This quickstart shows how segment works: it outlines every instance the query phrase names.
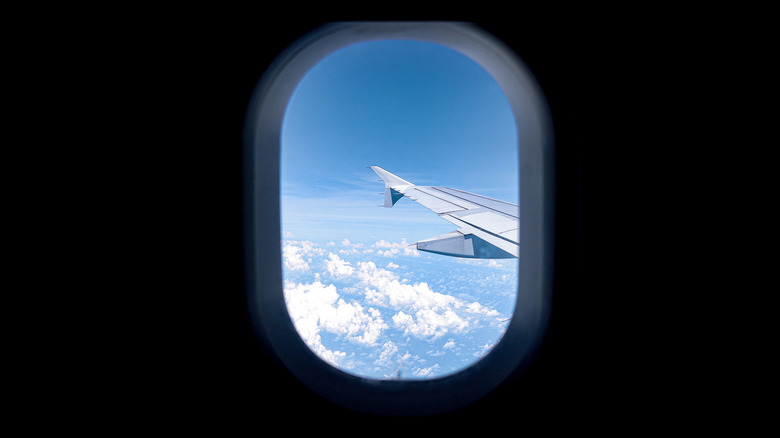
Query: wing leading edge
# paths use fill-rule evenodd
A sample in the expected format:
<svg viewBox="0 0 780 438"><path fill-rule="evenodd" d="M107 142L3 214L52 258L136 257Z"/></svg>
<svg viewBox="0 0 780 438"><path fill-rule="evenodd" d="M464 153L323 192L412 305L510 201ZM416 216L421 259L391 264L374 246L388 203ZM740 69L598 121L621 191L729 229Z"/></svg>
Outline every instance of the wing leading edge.
<svg viewBox="0 0 780 438"><path fill-rule="evenodd" d="M451 188L428 186L417 186L377 166L370 166L385 182L385 198L384 207L390 208L403 197L407 197L436 213L442 218L459 227L455 231L420 241L415 244L418 250L456 257L488 259L513 258L518 257L519 227L519 206L506 202Z"/></svg>

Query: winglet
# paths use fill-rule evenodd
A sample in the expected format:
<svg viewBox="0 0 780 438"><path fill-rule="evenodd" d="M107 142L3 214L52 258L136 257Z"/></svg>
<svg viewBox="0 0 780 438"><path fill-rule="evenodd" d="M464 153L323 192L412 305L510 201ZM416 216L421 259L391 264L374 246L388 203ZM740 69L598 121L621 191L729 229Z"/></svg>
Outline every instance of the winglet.
<svg viewBox="0 0 780 438"><path fill-rule="evenodd" d="M400 199L404 196L403 191L409 187L414 186L415 185L385 170L378 166L371 166L371 169L375 171L385 183L385 198L384 207L390 208Z"/></svg>

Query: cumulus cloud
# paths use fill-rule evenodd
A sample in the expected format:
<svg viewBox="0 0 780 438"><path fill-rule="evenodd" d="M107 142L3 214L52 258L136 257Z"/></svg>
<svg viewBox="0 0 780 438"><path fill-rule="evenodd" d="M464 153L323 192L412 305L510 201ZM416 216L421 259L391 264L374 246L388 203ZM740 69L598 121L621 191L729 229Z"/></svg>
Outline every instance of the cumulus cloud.
<svg viewBox="0 0 780 438"><path fill-rule="evenodd" d="M400 242L388 242L384 240L381 240L371 245L371 249L375 249L378 255L386 257L395 257L399 254L403 254L405 256L419 256L420 254L415 247L409 244L405 238Z"/></svg>
<svg viewBox="0 0 780 438"><path fill-rule="evenodd" d="M413 375L419 377L426 377L430 376L437 371L440 367L438 363L430 367L424 368L419 368L414 371L413 370Z"/></svg>
<svg viewBox="0 0 780 438"><path fill-rule="evenodd" d="M325 250L321 248L316 247L315 244L309 241L287 241L282 248L282 254L285 268L286 268L292 271L308 271L310 267L308 262L311 256L324 254Z"/></svg>
<svg viewBox="0 0 780 438"><path fill-rule="evenodd" d="M458 259L457 263L462 264L490 267L490 268L505 269L511 268L515 262L511 260L487 259L486 260L480 259L467 259Z"/></svg>
<svg viewBox="0 0 780 438"><path fill-rule="evenodd" d="M455 271L434 270L423 277L431 281L413 281L405 277L410 273L405 263L382 262L377 266L378 257L416 257L420 254L404 242L393 243L382 240L369 246L343 239L317 245L307 241L283 241L283 259L285 270L284 294L289 314L300 336L313 351L324 360L343 369L360 369L363 375L369 368L372 376L398 377L405 370L415 377L427 378L452 370L452 363L445 371L438 363L431 365L420 356L445 358L467 352L477 357L485 354L491 345L480 333L472 343L463 340L463 336L471 337L488 327L499 327L501 314L494 308L474 300L471 294L461 292L455 296L443 292L452 290L452 280L469 288L482 287L468 279L447 278ZM500 273L482 274L481 281L489 281ZM427 342L424 351L416 342L411 338ZM438 348L433 348L432 342L443 338ZM373 255L364 255L369 250Z"/></svg>
<svg viewBox="0 0 780 438"><path fill-rule="evenodd" d="M321 331L326 331L343 337L354 343L370 346L376 345L382 331L388 327L381 316L381 312L374 308L365 308L357 301L347 302L340 297L335 286L331 284L326 286L319 282L315 282L311 284L298 284L286 281L284 289L285 300L289 314L299 334L309 347L328 362L336 364L346 353L338 351L330 351L322 344Z"/></svg>
<svg viewBox="0 0 780 438"><path fill-rule="evenodd" d="M491 350L495 344L496 343L487 343L480 347L481 348L472 355L475 357L481 357L487 354L487 352Z"/></svg>
<svg viewBox="0 0 780 438"><path fill-rule="evenodd" d="M374 364L382 366L386 366L390 365L398 351L398 347L393 341L388 341L383 344L381 353L378 359L374 361Z"/></svg>
<svg viewBox="0 0 780 438"><path fill-rule="evenodd" d="M466 311L473 314L480 314L484 316L491 316L495 317L500 315L500 313L494 309L491 309L484 306L477 302L472 302L466 306Z"/></svg>
<svg viewBox="0 0 780 438"><path fill-rule="evenodd" d="M341 241L341 246L353 248L361 248L365 246L361 243L353 243L348 239L346 238Z"/></svg>
<svg viewBox="0 0 780 438"><path fill-rule="evenodd" d="M361 249L365 246L361 243L353 243L348 239L346 238L341 241L341 246L344 247L338 250L339 254L348 255L361 253L360 247Z"/></svg>
<svg viewBox="0 0 780 438"><path fill-rule="evenodd" d="M320 333L318 310L332 306L338 296L334 286L324 286L318 282L311 285L298 285L288 282L284 286L285 301L287 305L288 312L298 333L307 345L321 358L330 363L336 365L339 359L344 357L347 353L340 351L331 351L322 344Z"/></svg>
<svg viewBox="0 0 780 438"><path fill-rule="evenodd" d="M378 267L372 262L358 262L355 274L365 286L364 291L365 301L369 304L380 307L387 307L400 311L392 317L394 327L416 337L436 339L448 333L462 333L478 321L476 317L499 317L499 312L476 302L469 303L452 296L433 291L426 281L410 284L403 283L396 273Z"/></svg>
<svg viewBox="0 0 780 438"><path fill-rule="evenodd" d="M395 328L403 329L405 334L411 334L417 337L422 337L436 339L450 332L461 333L468 327L469 323L450 309L441 313L428 309L423 309L416 312L414 316L408 315L401 311L392 317Z"/></svg>
<svg viewBox="0 0 780 438"><path fill-rule="evenodd" d="M286 244L283 248L283 259L285 268L286 268L292 271L309 271L309 264L303 259L303 255L300 247L292 244Z"/></svg>
<svg viewBox="0 0 780 438"><path fill-rule="evenodd" d="M356 276L366 287L366 298L371 304L391 307L397 309L405 309L418 310L427 309L440 310L453 307L458 308L464 305L462 301L452 296L433 291L425 281L412 284L406 284L401 281L398 275L391 271L377 267L374 262L357 262Z"/></svg>
<svg viewBox="0 0 780 438"><path fill-rule="evenodd" d="M338 255L333 253L329 253L328 259L329 260L325 261L327 272L332 276L339 278L349 277L353 274L354 270L350 263L343 260Z"/></svg>

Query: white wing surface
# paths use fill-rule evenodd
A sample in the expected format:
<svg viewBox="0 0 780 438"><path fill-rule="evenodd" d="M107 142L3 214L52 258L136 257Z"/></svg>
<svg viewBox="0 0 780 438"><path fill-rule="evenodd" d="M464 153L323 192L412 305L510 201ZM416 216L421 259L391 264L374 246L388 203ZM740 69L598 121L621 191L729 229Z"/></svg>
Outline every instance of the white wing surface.
<svg viewBox="0 0 780 438"><path fill-rule="evenodd" d="M407 197L436 213L442 218L457 226L458 230L442 235L420 241L415 244L418 250L456 257L490 259L518 257L519 227L519 206L506 202L451 188L428 186L417 186L377 166L370 166L385 182L385 200L384 207L391 208L401 197Z"/></svg>

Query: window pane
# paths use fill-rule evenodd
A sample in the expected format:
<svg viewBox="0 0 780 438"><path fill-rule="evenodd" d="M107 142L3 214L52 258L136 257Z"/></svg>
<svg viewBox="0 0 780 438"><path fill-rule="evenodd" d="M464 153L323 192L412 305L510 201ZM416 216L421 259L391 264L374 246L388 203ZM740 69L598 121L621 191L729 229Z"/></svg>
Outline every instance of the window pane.
<svg viewBox="0 0 780 438"><path fill-rule="evenodd" d="M499 342L512 316L516 299L518 266L516 257L483 259L474 257L507 252L479 250L496 247L486 237L456 230L508 225L518 202L517 130L509 103L494 79L475 62L453 49L433 43L408 40L381 40L351 45L330 54L309 71L296 88L285 112L281 144L281 211L284 291L288 312L300 336L321 359L349 373L375 379L422 379L444 376L471 366ZM431 211L431 204L408 193L390 192L392 209L384 208L386 184L371 167L377 166L419 187L433 186L462 190L504 202L500 220L487 214L494 203L462 196L463 209L482 207L465 225L441 216L446 207ZM416 243L437 237L435 248L458 248L462 257L418 250ZM445 207L460 192L434 192ZM494 244L511 244L511 230Z"/></svg>

